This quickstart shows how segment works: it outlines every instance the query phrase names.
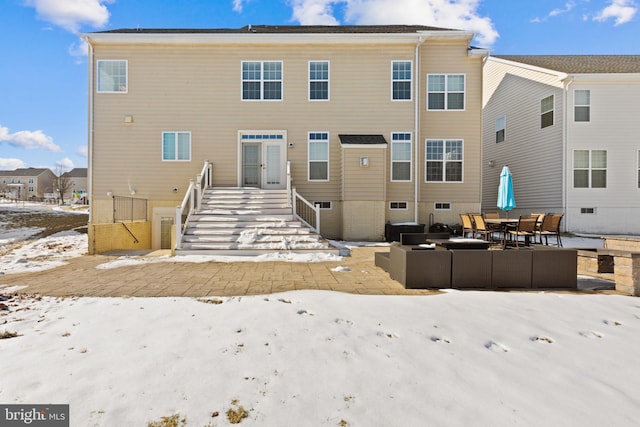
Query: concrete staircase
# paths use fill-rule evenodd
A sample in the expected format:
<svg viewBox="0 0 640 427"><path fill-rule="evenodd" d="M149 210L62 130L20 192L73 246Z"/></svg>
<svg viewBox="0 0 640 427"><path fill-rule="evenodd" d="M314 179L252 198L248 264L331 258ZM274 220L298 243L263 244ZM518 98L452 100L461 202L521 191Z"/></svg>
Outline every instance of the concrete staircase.
<svg viewBox="0 0 640 427"><path fill-rule="evenodd" d="M175 251L175 255L235 255L252 256L276 252L304 254L321 252L338 255L340 251L294 217L292 207L288 206L287 190L266 190L254 188L209 188L204 191L200 210L189 218L182 240L181 248Z"/></svg>

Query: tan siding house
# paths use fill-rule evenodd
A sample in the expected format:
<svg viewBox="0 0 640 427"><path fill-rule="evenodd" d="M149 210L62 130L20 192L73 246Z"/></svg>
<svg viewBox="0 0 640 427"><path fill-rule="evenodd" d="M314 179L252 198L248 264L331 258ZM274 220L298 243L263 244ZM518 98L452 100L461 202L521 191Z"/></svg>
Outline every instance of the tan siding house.
<svg viewBox="0 0 640 427"><path fill-rule="evenodd" d="M292 186L310 202L327 202L321 213L322 234L328 238L381 240L386 222L458 222L458 212L480 209L482 62L488 52L469 47L473 33L419 26L274 27L256 26L232 30L114 30L83 35L90 47L89 186L92 224L113 223L113 195L146 199L150 223L179 204L189 183L207 160L213 163L213 186L242 187L248 182L245 156L253 150L266 151L270 145L291 167ZM326 173L318 171L313 147L327 148ZM348 136L374 136L375 142L351 143ZM447 202L448 209L435 209L437 202ZM159 227L149 224L152 233Z"/></svg>
<svg viewBox="0 0 640 427"><path fill-rule="evenodd" d="M599 234L640 234L640 223L634 220L640 213L640 123L637 118L639 112L637 100L640 95L640 56L589 55L585 56L564 56L509 56L489 57L484 68L483 181L483 210L496 210L497 189L500 171L503 165L508 164L513 174L517 208L512 214L536 212L563 212L566 231ZM546 123L541 115L553 108L553 123ZM497 134L501 128L502 138L498 143ZM553 102L544 103L552 95Z"/></svg>
<svg viewBox="0 0 640 427"><path fill-rule="evenodd" d="M34 200L41 201L47 198L56 198L53 194L56 180L55 174L49 168L20 168L12 171L0 171L0 196L8 199L17 200Z"/></svg>

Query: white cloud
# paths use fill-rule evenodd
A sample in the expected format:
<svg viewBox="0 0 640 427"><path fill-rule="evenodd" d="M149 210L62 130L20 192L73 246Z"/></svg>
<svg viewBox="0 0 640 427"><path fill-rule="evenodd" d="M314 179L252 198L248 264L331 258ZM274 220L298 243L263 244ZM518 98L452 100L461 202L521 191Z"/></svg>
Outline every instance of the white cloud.
<svg viewBox="0 0 640 427"><path fill-rule="evenodd" d="M82 39L78 39L78 41L74 43L69 46L68 51L69 55L76 58L76 63L84 63L83 59L88 55L88 47L86 42Z"/></svg>
<svg viewBox="0 0 640 427"><path fill-rule="evenodd" d="M11 158L0 158L0 170L14 170L20 168L25 168L27 164L23 161L19 159Z"/></svg>
<svg viewBox="0 0 640 427"><path fill-rule="evenodd" d="M233 0L233 10L236 12L241 13L243 9L243 0Z"/></svg>
<svg viewBox="0 0 640 427"><path fill-rule="evenodd" d="M88 149L87 145L83 145L78 148L77 153L78 154L85 158L88 158Z"/></svg>
<svg viewBox="0 0 640 427"><path fill-rule="evenodd" d="M592 18L596 21L606 21L614 18L616 26L630 22L638 10L637 4L632 0L611 0L611 3Z"/></svg>
<svg viewBox="0 0 640 427"><path fill-rule="evenodd" d="M5 142L15 147L27 149L42 149L54 152L60 152L61 148L53 142L53 138L44 134L41 130L31 131L20 131L13 133L9 133L9 128L0 126L0 143Z"/></svg>
<svg viewBox="0 0 640 427"><path fill-rule="evenodd" d="M26 5L35 9L40 19L50 23L54 24L72 32L77 33L81 25L89 25L93 27L101 27L107 24L110 15L106 5L111 3L115 0L25 0Z"/></svg>
<svg viewBox="0 0 640 427"><path fill-rule="evenodd" d="M60 160L55 162L56 170L69 171L74 168L74 164L72 160L68 158L64 158Z"/></svg>
<svg viewBox="0 0 640 427"><path fill-rule="evenodd" d="M565 4L565 8L563 9L557 8L553 10L549 13L549 17L552 17L560 15L566 13L570 12L576 5L575 1L570 1Z"/></svg>
<svg viewBox="0 0 640 427"><path fill-rule="evenodd" d="M339 25L338 21L333 15L333 4L340 3L342 1L324 0L294 0L290 2L293 9L293 18L298 21L301 25Z"/></svg>
<svg viewBox="0 0 640 427"><path fill-rule="evenodd" d="M289 0L293 10L293 18L303 25L336 25L340 23L334 12L335 7L344 7L344 23L351 24L398 24L425 25L446 28L466 30L476 32L477 42L484 46L492 45L499 36L490 18L480 16L478 12L480 0Z"/></svg>

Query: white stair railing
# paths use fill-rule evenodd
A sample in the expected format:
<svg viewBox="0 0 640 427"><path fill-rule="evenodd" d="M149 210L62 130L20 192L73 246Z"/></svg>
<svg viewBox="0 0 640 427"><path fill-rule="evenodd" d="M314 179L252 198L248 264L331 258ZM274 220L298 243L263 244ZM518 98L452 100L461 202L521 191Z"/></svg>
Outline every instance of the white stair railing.
<svg viewBox="0 0 640 427"><path fill-rule="evenodd" d="M320 210L319 205L314 205L298 194L294 186L292 190L293 203L292 205L294 217L298 219L306 225L313 231L320 235Z"/></svg>
<svg viewBox="0 0 640 427"><path fill-rule="evenodd" d="M196 180L191 179L189 186L181 204L176 207L175 229L176 237L176 249L181 249L182 245L182 238L190 215L199 211L201 207L202 200L205 189L212 186L212 163L205 159L203 168L200 174L196 176Z"/></svg>

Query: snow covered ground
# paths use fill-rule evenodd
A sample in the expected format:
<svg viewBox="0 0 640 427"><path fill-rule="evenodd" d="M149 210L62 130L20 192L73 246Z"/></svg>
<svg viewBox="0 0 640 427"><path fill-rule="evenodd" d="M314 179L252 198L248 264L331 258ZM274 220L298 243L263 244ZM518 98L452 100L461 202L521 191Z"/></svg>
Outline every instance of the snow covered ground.
<svg viewBox="0 0 640 427"><path fill-rule="evenodd" d="M186 420L186 426L231 426L230 416L247 414L240 424L250 426L617 426L636 426L640 415L640 368L640 299L618 295L593 294L450 291L431 296L369 296L319 291L299 291L260 296L207 298L56 298L12 294L15 288L3 287L0 274L0 338L0 403L70 403L71 426L139 426L173 416ZM68 232L33 241L1 244L0 270L9 275L34 262L44 269L86 252L86 234ZM599 239L565 238L565 245L594 248ZM121 258L120 264L149 261L144 257Z"/></svg>
<svg viewBox="0 0 640 427"><path fill-rule="evenodd" d="M636 426L640 415L640 368L640 301L636 298L613 295L576 295L552 293L470 292L450 291L434 296L367 296L318 291L299 291L272 295L226 298L13 298L3 302L9 309L1 312L0 332L15 332L19 336L0 340L0 401L6 403L70 403L71 426L139 426L174 415L187 420L186 426L230 426L227 411L245 408L247 415L241 425L258 426Z"/></svg>

